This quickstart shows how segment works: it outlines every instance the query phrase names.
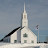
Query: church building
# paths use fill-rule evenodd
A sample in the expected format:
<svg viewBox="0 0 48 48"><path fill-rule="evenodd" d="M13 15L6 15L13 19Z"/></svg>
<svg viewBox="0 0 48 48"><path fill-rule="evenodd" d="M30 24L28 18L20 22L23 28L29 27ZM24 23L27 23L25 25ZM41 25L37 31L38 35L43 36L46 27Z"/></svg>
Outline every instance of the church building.
<svg viewBox="0 0 48 48"><path fill-rule="evenodd" d="M22 22L21 27L19 27L15 29L12 31L2 39L0 41L4 42L13 43L35 43L36 45L37 41L37 37L28 27L28 23L27 14L25 8L25 3L24 5L24 9L22 17Z"/></svg>

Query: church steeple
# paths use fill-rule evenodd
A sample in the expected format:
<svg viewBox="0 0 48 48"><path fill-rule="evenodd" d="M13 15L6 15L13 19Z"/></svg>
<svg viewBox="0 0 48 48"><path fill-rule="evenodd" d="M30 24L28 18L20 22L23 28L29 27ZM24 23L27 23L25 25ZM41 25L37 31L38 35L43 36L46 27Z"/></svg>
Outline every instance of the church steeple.
<svg viewBox="0 0 48 48"><path fill-rule="evenodd" d="M25 8L25 2L24 4L24 10L22 20L22 27L25 27L23 26L28 27L28 23L27 14Z"/></svg>

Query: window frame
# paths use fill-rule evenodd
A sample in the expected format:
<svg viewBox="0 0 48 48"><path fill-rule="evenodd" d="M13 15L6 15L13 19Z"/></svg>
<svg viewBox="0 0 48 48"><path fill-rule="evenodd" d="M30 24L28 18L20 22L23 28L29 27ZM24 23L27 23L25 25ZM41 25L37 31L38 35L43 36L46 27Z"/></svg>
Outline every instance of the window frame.
<svg viewBox="0 0 48 48"><path fill-rule="evenodd" d="M25 33L24 35L23 33L23 37L27 37L29 36Z"/></svg>

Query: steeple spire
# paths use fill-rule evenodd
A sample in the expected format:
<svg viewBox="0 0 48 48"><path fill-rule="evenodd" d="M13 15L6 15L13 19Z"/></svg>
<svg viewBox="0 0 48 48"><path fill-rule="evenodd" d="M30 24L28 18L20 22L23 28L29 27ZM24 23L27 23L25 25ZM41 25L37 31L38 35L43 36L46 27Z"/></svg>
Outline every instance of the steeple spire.
<svg viewBox="0 0 48 48"><path fill-rule="evenodd" d="M25 7L25 2L24 5L24 12L26 12Z"/></svg>
<svg viewBox="0 0 48 48"><path fill-rule="evenodd" d="M28 27L28 23L27 14L25 8L25 2L24 4L24 10L22 20L22 27L25 27L23 26Z"/></svg>

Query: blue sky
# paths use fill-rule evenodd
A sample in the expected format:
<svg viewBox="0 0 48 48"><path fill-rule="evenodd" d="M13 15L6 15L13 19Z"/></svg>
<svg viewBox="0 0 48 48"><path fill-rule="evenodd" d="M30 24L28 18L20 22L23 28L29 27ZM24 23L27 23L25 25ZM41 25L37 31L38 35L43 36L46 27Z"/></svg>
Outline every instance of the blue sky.
<svg viewBox="0 0 48 48"><path fill-rule="evenodd" d="M28 19L29 23L28 21L29 25L29 27L37 36L37 30L36 32L35 27L38 23L39 27L40 41L45 41L45 40L48 35L48 0L0 0L0 39L3 38L3 37L14 29L20 26L21 26L21 17L23 12L24 2L25 2L26 6L26 10L28 17Z"/></svg>

